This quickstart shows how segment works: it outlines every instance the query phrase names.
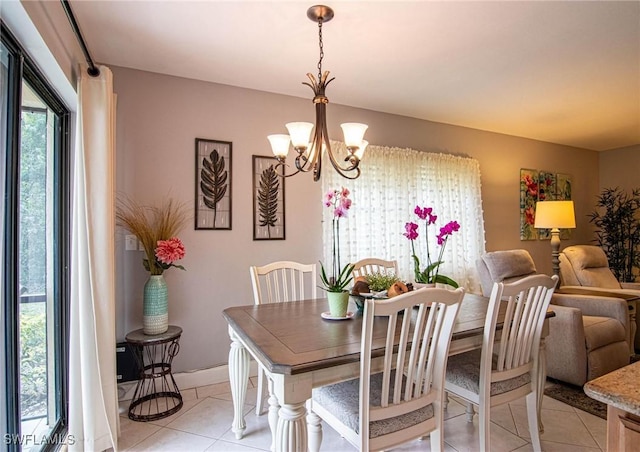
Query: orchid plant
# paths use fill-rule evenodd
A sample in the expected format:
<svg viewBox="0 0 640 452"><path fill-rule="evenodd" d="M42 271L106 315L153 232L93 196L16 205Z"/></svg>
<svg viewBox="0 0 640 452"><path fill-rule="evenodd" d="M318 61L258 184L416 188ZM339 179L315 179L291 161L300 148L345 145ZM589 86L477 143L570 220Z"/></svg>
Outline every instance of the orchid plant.
<svg viewBox="0 0 640 452"><path fill-rule="evenodd" d="M426 259L427 257L426 267L421 270L421 264L415 250L415 246L414 242L419 236L418 231L419 225L414 222L409 222L405 224L405 232L403 235L411 241L412 256L414 264L414 276L417 283L433 284L438 283L447 284L457 289L458 283L449 277L439 273L440 266L443 262L443 256L447 241L452 234L461 228L457 221L451 221L441 228L439 233L436 237L437 243L440 247L437 260L432 260L429 248L428 232L429 226L434 224L437 220L437 216L433 214L433 209L430 207L424 207L416 206L414 212L420 220L424 220L425 224L425 229L424 234L427 252Z"/></svg>
<svg viewBox="0 0 640 452"><path fill-rule="evenodd" d="M348 284L352 281L352 273L354 266L348 263L343 269L340 262L339 223L340 218L346 217L353 201L349 198L350 192L347 188L342 187L339 191L338 189L330 190L324 197L324 206L332 210L333 214L332 225L332 271L329 276L321 262L321 273L320 275L323 288L329 292L343 292Z"/></svg>

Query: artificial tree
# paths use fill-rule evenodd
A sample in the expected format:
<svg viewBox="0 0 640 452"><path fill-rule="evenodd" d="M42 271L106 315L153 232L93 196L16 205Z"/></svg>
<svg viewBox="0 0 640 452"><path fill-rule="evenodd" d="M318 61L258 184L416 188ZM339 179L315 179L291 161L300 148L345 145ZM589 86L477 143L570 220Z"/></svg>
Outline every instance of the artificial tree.
<svg viewBox="0 0 640 452"><path fill-rule="evenodd" d="M590 214L590 220L597 228L595 241L605 252L609 262L609 266L618 280L622 282L634 282L640 268L640 188L633 189L630 195L617 187L604 189L598 197L596 210Z"/></svg>

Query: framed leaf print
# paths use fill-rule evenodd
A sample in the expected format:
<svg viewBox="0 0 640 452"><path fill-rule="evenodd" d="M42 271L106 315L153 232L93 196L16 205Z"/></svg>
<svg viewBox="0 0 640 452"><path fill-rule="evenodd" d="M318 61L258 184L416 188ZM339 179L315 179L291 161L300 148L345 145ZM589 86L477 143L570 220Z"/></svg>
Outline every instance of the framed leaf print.
<svg viewBox="0 0 640 452"><path fill-rule="evenodd" d="M285 179L277 175L273 165L278 162L275 157L258 156L254 155L252 159L253 199L253 240L285 240L285 234Z"/></svg>
<svg viewBox="0 0 640 452"><path fill-rule="evenodd" d="M196 184L195 229L224 230L230 230L232 217L231 189L232 163L232 142L196 138L195 142L196 160Z"/></svg>

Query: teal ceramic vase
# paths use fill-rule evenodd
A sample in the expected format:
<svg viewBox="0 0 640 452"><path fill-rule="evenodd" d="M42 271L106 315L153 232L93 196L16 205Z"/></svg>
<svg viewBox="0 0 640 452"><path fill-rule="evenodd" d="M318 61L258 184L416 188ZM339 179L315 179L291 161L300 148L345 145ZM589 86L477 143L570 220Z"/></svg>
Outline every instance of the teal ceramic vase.
<svg viewBox="0 0 640 452"><path fill-rule="evenodd" d="M333 317L346 317L349 299L349 293L346 291L342 292L327 292L327 296L329 304L330 314Z"/></svg>
<svg viewBox="0 0 640 452"><path fill-rule="evenodd" d="M163 275L150 275L149 279L144 286L143 309L143 330L146 335L154 335L161 334L167 331L168 327L168 294L167 285Z"/></svg>

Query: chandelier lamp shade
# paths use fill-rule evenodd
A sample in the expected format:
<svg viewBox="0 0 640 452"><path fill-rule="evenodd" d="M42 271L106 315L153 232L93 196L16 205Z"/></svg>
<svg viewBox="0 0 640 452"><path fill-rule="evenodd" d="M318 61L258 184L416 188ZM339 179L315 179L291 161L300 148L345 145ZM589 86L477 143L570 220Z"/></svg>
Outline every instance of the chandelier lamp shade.
<svg viewBox="0 0 640 452"><path fill-rule="evenodd" d="M363 140L367 125L358 123L347 123L341 124L344 136L344 142L347 149L346 157L336 155L331 148L327 128L326 109L329 101L325 94L327 85L335 78L329 78L329 71L322 72L322 62L324 55L322 36L322 24L329 21L334 17L334 12L329 6L317 5L309 8L307 12L307 17L318 24L320 57L318 63L318 74L317 78L312 74L307 72L308 82L302 82L313 90L314 94L313 102L315 107L316 120L315 124L307 122L291 122L286 124L289 135L283 134L269 135L268 139L271 145L273 153L277 159L276 172L283 177L288 177L299 173L312 171L314 181L318 181L321 174L323 153L326 153L334 169L342 176L349 179L356 179L360 174L359 165L368 142ZM286 160L291 146L296 151L294 172L286 174Z"/></svg>
<svg viewBox="0 0 640 452"><path fill-rule="evenodd" d="M536 210L534 228L540 228L551 229L551 238L550 242L552 249L552 267L555 275L559 275L560 233L560 228L569 229L576 228L574 205L573 201L542 201L536 203Z"/></svg>

